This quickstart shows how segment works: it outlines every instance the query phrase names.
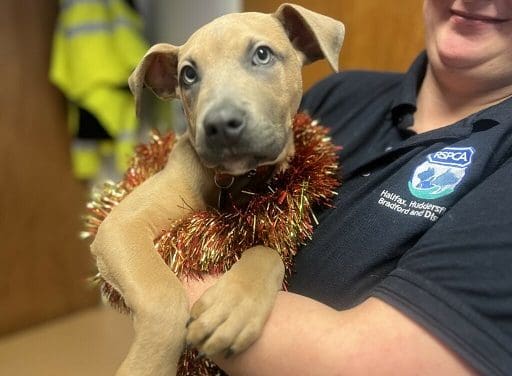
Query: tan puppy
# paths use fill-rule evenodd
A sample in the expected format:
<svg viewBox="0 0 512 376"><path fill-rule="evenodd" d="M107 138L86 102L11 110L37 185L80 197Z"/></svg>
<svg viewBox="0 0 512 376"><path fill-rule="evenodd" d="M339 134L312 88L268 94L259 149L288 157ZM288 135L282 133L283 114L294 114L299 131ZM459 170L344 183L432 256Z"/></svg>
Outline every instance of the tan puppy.
<svg viewBox="0 0 512 376"><path fill-rule="evenodd" d="M276 295L282 284L284 269L278 253L261 245L248 249L234 266L194 304L190 312L186 294L178 278L172 274L153 248L153 241L172 220L188 214L190 209L198 210L217 205L219 172L240 180L239 176L262 165L269 164L284 168L294 149L291 128L292 119L298 108L302 93L301 67L305 64L325 57L336 71L345 28L339 22L292 4L284 4L273 14L250 13L230 14L217 19L200 29L181 47L158 43L150 49L130 78L129 83L138 104L144 85L162 99L181 98L188 122L188 130L177 142L164 169L135 189L113 210L102 224L91 247L100 272L124 297L133 314L136 339L117 374L144 375L168 375L176 372L176 365L186 341L207 355L241 352L256 340L272 308Z"/></svg>

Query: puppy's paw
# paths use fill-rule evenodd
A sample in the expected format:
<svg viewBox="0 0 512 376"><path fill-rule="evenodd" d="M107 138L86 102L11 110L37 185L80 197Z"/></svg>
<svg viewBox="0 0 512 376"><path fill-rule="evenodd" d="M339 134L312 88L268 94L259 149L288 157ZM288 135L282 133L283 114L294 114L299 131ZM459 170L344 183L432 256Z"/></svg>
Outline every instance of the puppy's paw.
<svg viewBox="0 0 512 376"><path fill-rule="evenodd" d="M222 354L228 356L244 351L257 339L272 308L276 293L263 288L246 290L243 285L228 278L221 279L217 284L208 289L192 308L187 333L187 343L194 347L207 356Z"/></svg>

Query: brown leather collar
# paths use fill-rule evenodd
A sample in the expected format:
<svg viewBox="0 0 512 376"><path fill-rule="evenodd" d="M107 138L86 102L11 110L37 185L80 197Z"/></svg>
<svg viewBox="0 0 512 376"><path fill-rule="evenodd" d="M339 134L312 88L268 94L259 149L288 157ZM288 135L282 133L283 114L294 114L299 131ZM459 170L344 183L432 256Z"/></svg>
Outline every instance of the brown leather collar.
<svg viewBox="0 0 512 376"><path fill-rule="evenodd" d="M252 170L243 175L235 176L220 172L216 172L214 176L214 181L219 190L217 206L220 211L227 206L231 202L235 201L240 204L247 200L252 195L258 192L262 188L263 184L269 180L275 172L275 165L265 165L259 167L255 170Z"/></svg>

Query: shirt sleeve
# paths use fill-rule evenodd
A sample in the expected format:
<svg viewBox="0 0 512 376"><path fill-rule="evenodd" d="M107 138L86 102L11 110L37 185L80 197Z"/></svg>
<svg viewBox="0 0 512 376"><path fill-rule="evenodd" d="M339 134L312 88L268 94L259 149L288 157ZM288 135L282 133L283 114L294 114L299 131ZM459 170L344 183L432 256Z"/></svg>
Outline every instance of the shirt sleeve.
<svg viewBox="0 0 512 376"><path fill-rule="evenodd" d="M394 306L425 327L472 365L477 370L486 375L510 375L512 371L512 159L506 163L461 199L441 217L431 229L424 234L412 248L405 253L394 270L373 290L372 294Z"/></svg>

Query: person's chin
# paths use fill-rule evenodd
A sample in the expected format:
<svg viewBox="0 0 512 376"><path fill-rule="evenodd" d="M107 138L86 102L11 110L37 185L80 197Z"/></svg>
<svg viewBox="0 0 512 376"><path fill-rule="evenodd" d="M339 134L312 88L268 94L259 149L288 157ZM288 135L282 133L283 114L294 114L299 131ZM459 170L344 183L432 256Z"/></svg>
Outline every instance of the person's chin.
<svg viewBox="0 0 512 376"><path fill-rule="evenodd" d="M461 35L453 34L444 37L437 41L436 52L438 58L443 66L449 69L471 69L485 62L488 53L483 44Z"/></svg>

